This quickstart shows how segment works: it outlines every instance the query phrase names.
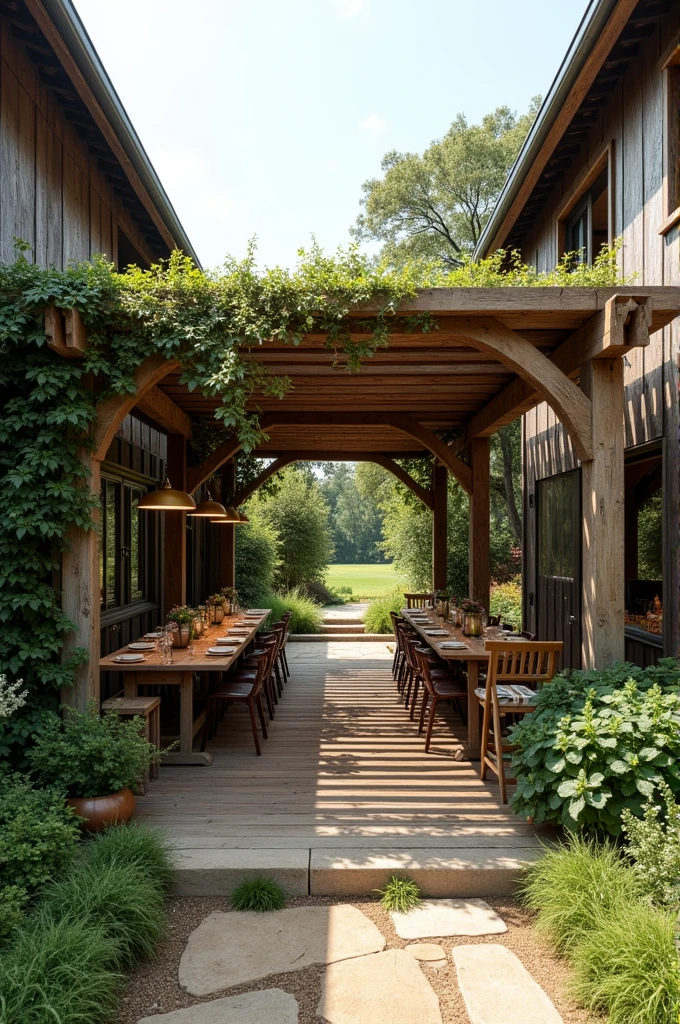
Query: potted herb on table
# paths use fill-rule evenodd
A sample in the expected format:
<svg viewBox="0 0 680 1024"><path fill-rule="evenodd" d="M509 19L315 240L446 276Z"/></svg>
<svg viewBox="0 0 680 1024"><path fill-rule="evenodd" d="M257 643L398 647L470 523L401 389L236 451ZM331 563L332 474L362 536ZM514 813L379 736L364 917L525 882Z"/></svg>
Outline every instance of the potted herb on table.
<svg viewBox="0 0 680 1024"><path fill-rule="evenodd" d="M181 606L175 606L171 608L167 615L168 621L177 625L177 629L173 631L173 647L178 648L186 648L190 642L193 623L196 616L196 611L188 606L185 605Z"/></svg>
<svg viewBox="0 0 680 1024"><path fill-rule="evenodd" d="M463 634L467 636L474 637L482 636L486 617L486 612L483 605L480 602L469 599L465 599L461 604L461 609L463 617L462 630Z"/></svg>
<svg viewBox="0 0 680 1024"><path fill-rule="evenodd" d="M66 793L67 803L84 822L81 827L87 831L98 831L108 825L128 821L134 812L137 781L160 755L160 751L146 740L140 731L144 726L140 717L124 720L114 711L100 717L95 704L85 712L66 707L64 719L51 721L27 755L33 773L43 785L58 786Z"/></svg>
<svg viewBox="0 0 680 1024"><path fill-rule="evenodd" d="M213 606L214 610L214 621L216 625L222 622L224 617L225 611L224 604L225 606L226 599L223 594L219 593L211 596L209 600Z"/></svg>
<svg viewBox="0 0 680 1024"><path fill-rule="evenodd" d="M234 587L225 587L221 589L221 594L224 599L224 614L228 615L232 614L236 602L237 592Z"/></svg>

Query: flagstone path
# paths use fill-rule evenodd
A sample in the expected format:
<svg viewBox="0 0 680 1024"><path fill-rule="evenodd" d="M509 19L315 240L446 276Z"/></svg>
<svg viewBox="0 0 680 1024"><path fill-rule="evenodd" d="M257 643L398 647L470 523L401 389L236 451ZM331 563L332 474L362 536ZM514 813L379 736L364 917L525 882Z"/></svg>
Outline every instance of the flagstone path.
<svg viewBox="0 0 680 1024"><path fill-rule="evenodd" d="M429 979L440 977L461 991L470 1024L564 1024L552 1001L509 948L489 942L453 946L450 959L440 941L451 936L491 936L508 930L502 918L483 900L427 900L408 914L391 914L399 937L431 940L410 943L404 948L389 948L378 926L358 908L346 904L296 907L266 914L215 911L204 918L190 935L179 964L179 982L186 992L204 1000L185 1008L138 1019L137 1024L299 1024L299 1006L295 996L279 987L224 996L225 990L273 981L273 985L286 985L285 974L311 968L325 967L315 1019L331 1024L444 1024L439 999ZM205 1001L206 996L220 994L220 998Z"/></svg>

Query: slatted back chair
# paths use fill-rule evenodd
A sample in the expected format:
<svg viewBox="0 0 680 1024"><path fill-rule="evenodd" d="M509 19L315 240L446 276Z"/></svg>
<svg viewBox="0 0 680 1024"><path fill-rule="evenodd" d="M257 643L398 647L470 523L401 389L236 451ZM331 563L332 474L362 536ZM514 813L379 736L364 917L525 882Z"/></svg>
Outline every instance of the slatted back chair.
<svg viewBox="0 0 680 1024"><path fill-rule="evenodd" d="M534 711L534 704L525 702L519 699L500 702L497 687L519 685L535 690L552 680L556 672L558 658L563 648L563 643L558 641L540 642L499 640L486 642L486 649L490 654L484 697L477 697L483 706L480 773L483 780L489 767L498 777L502 803L507 803L507 783L514 783L516 779L506 776L504 760L508 760L514 748L509 742L503 742L501 717L507 714L524 715Z"/></svg>
<svg viewBox="0 0 680 1024"><path fill-rule="evenodd" d="M399 622L402 621L398 613L394 611L390 611L390 617L392 626L392 630L395 636L395 650L392 667L393 678L397 679L400 664L404 656L402 646L399 628Z"/></svg>
<svg viewBox="0 0 680 1024"><path fill-rule="evenodd" d="M404 593L407 608L417 608L434 607L435 603L435 593Z"/></svg>
<svg viewBox="0 0 680 1024"><path fill-rule="evenodd" d="M290 678L290 672L287 659L286 648L289 632L292 612L288 611L282 614L281 619L285 626L283 644L281 651L281 658L286 678Z"/></svg>

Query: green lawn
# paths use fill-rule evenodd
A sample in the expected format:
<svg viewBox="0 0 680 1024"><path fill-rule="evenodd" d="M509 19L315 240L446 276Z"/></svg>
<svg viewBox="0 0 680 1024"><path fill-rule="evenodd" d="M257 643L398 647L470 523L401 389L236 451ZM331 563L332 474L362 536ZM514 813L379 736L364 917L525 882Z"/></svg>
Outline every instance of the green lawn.
<svg viewBox="0 0 680 1024"><path fill-rule="evenodd" d="M352 596L346 595L347 600L362 600L379 596L401 586L405 586L405 578L395 570L391 564L335 564L328 567L326 578L326 585L332 590L336 591L342 586L352 587Z"/></svg>

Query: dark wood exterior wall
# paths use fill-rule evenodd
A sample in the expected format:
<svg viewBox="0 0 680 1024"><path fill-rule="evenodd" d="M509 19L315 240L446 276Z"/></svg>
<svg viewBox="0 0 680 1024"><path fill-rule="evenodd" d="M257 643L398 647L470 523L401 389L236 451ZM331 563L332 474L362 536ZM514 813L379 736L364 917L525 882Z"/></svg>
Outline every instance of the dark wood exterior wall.
<svg viewBox="0 0 680 1024"><path fill-rule="evenodd" d="M14 239L18 237L30 245L39 264L63 267L71 260L88 259L93 253L104 253L114 262L118 261L117 230L119 225L146 262L166 254L152 251L91 150L68 119L54 92L45 82L38 67L29 57L24 43L16 37L16 27L4 18L0 8L0 242L0 261L11 261L15 258Z"/></svg>
<svg viewBox="0 0 680 1024"><path fill-rule="evenodd" d="M558 220L589 174L608 146L611 157L613 237L622 237L621 271L637 285L680 285L680 224L660 233L664 221L672 211L665 209L665 153L669 123L680 114L667 111L662 57L680 30L680 4L675 3L662 21L658 22L607 102L568 171L556 185L521 247L524 259L542 271L553 268L560 256ZM625 408L625 441L627 449L661 439L664 460L665 556L664 578L670 583L665 589L665 652L680 653L680 629L678 623L680 567L680 511L678 397L680 340L680 322L676 322L651 336L649 347L635 351L624 364ZM529 604L528 595L536 592L536 507L528 498L535 493L538 479L571 470L579 465L565 431L548 405L540 404L524 416L525 552L525 624L528 629L535 627L535 608ZM637 646L627 644L629 655L639 661Z"/></svg>

